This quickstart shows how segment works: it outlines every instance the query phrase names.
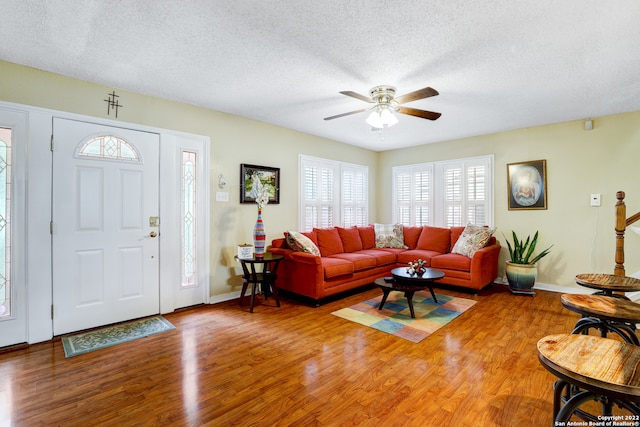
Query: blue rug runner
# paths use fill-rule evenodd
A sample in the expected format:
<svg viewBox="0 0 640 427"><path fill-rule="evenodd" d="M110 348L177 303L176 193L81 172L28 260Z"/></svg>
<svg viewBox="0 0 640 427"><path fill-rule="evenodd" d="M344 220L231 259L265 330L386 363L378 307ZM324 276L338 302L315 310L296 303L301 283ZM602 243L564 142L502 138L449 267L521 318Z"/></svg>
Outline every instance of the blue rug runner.
<svg viewBox="0 0 640 427"><path fill-rule="evenodd" d="M161 316L153 316L107 327L92 331L74 335L63 336L61 339L64 349L67 358L108 347L148 336L162 332L175 329L175 326Z"/></svg>

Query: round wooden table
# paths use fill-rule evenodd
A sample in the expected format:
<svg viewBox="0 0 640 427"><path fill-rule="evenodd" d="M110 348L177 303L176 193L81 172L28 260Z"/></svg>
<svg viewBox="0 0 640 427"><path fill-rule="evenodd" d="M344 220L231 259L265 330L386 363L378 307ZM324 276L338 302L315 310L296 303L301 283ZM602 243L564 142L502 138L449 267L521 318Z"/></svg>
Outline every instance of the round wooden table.
<svg viewBox="0 0 640 427"><path fill-rule="evenodd" d="M406 268L394 268L391 272L393 280L388 281L383 278L376 279L374 283L383 291L383 297L378 308L380 311L383 307L391 291L399 291L403 292L407 300L410 311L411 317L415 318L414 309L412 299L416 291L428 288L436 304L438 302L432 287L433 281L444 277L444 272L430 268L426 268L425 272L421 275L414 274L412 275L406 272Z"/></svg>
<svg viewBox="0 0 640 427"><path fill-rule="evenodd" d="M628 299L626 296L613 293L616 292L631 292L640 291L640 279L624 276L609 274L578 274L575 278L577 284L589 288L597 290L595 294Z"/></svg>
<svg viewBox="0 0 640 427"><path fill-rule="evenodd" d="M613 420L612 408L614 404L627 409L632 415L626 420L640 420L640 347L616 340L586 335L566 334L546 336L537 342L539 360L543 367L560 379L554 385L554 399L553 414L555 425L566 425L574 412L579 411L579 407L586 402L593 400L602 402L602 415L592 415L580 411L581 416L593 421ZM563 396L566 402L562 408Z"/></svg>
<svg viewBox="0 0 640 427"><path fill-rule="evenodd" d="M592 328L600 330L601 337L607 337L608 332L613 332L617 334L628 343L640 346L640 342L636 334L636 324L640 322L640 304L623 299L606 296L597 295L563 294L561 297L561 302L564 307L583 316L576 324L572 333L577 334L585 332Z"/></svg>

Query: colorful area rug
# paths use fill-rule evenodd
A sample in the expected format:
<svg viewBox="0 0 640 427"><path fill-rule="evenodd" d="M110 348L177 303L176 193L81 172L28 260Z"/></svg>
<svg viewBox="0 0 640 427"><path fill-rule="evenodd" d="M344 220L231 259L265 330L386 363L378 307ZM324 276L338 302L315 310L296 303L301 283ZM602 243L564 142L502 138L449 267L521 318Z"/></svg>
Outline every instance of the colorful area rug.
<svg viewBox="0 0 640 427"><path fill-rule="evenodd" d="M74 335L64 336L61 338L65 353L67 358L97 350L141 338L162 332L175 329L175 326L161 316L153 316L107 327L92 331Z"/></svg>
<svg viewBox="0 0 640 427"><path fill-rule="evenodd" d="M416 319L411 318L407 301L402 292L391 292L382 310L377 310L383 295L346 308L341 309L331 314L416 343L427 337L459 316L474 305L476 301L462 298L436 294L438 303L436 304L428 291L419 291L414 294L413 303Z"/></svg>

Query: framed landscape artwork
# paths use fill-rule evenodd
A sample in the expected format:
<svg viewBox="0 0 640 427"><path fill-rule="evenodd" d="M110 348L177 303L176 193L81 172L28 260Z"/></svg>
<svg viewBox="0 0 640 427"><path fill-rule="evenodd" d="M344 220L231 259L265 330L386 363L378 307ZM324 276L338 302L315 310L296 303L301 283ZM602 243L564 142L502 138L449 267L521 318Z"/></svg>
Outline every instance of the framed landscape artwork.
<svg viewBox="0 0 640 427"><path fill-rule="evenodd" d="M508 190L508 210L542 210L547 209L547 191L546 160L538 160L507 164Z"/></svg>
<svg viewBox="0 0 640 427"><path fill-rule="evenodd" d="M262 166L247 164L240 164L240 203L255 203L261 191L266 191L269 196L269 203L280 204L279 195L280 169L272 167Z"/></svg>

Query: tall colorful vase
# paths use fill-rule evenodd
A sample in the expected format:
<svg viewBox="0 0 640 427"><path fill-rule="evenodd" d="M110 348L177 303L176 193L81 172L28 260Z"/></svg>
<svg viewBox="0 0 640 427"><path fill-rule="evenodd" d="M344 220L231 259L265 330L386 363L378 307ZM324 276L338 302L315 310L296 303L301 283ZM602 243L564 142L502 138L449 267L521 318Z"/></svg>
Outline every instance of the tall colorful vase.
<svg viewBox="0 0 640 427"><path fill-rule="evenodd" d="M253 231L255 253L255 257L258 258L264 257L265 249L266 236L261 214L261 209L258 209L258 214L257 221L254 227L254 233Z"/></svg>

